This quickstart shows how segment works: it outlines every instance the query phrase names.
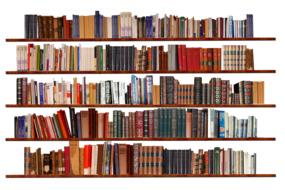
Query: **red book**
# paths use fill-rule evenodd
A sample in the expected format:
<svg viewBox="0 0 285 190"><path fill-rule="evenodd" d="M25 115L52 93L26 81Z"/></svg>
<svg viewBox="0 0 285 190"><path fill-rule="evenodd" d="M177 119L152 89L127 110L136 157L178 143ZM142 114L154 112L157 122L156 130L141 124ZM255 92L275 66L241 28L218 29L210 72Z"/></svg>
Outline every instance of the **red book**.
<svg viewBox="0 0 285 190"><path fill-rule="evenodd" d="M41 138L45 138L43 139L47 138L47 137L44 124L42 121L42 116L38 116L36 117L37 119L37 123L38 123L41 136Z"/></svg>
<svg viewBox="0 0 285 190"><path fill-rule="evenodd" d="M66 175L70 175L70 148L69 146L65 146L64 149L64 159L65 169L65 173Z"/></svg>
<svg viewBox="0 0 285 190"><path fill-rule="evenodd" d="M186 50L187 54L186 59L186 65L187 71L193 71L192 59L191 55L192 57L191 52L192 54L191 48L187 48Z"/></svg>
<svg viewBox="0 0 285 190"><path fill-rule="evenodd" d="M104 138L109 138L109 113L107 112L105 113L104 114Z"/></svg>
<svg viewBox="0 0 285 190"><path fill-rule="evenodd" d="M187 71L187 60L186 56L187 52L186 45L181 45L181 47L182 51L181 49L182 57L182 69L183 71Z"/></svg>
<svg viewBox="0 0 285 190"><path fill-rule="evenodd" d="M148 133L149 131L148 137L154 137L154 110L149 110L148 115L148 124L149 128Z"/></svg>
<svg viewBox="0 0 285 190"><path fill-rule="evenodd" d="M63 138L68 138L68 134L66 130L65 129L65 123L62 113L60 111L62 110L58 111L57 110L57 114L59 125L62 135Z"/></svg>
<svg viewBox="0 0 285 190"><path fill-rule="evenodd" d="M183 45L177 45L176 48L177 46L178 54L178 69L179 71L183 71L182 55L182 47L181 46ZM174 56L176 55L171 55Z"/></svg>
<svg viewBox="0 0 285 190"><path fill-rule="evenodd" d="M192 62L194 66L194 71L201 71L200 68L200 49L202 48L192 48L192 54L193 60Z"/></svg>
<svg viewBox="0 0 285 190"><path fill-rule="evenodd" d="M207 64L208 62L207 67L207 71L213 71L213 48L208 48L207 55L207 61L208 59Z"/></svg>
<svg viewBox="0 0 285 190"><path fill-rule="evenodd" d="M49 118L46 117L42 117L44 123L47 136L48 139L51 139L51 135L52 131L49 130L47 119Z"/></svg>
<svg viewBox="0 0 285 190"><path fill-rule="evenodd" d="M63 119L64 123L64 126L66 131L69 137L70 135L71 137L71 132L70 131L68 122L65 111L64 110L60 110L60 111L62 115L64 120Z"/></svg>
<svg viewBox="0 0 285 190"><path fill-rule="evenodd" d="M81 104L81 85L79 84L76 85L77 90L77 94L76 98L77 104Z"/></svg>
<svg viewBox="0 0 285 190"><path fill-rule="evenodd" d="M65 15L63 17L62 15L63 29L63 38L66 38L64 39L68 38L68 34L67 36L68 32L69 31L67 31L69 27L68 26L68 22Z"/></svg>
<svg viewBox="0 0 285 190"><path fill-rule="evenodd" d="M136 137L141 138L143 137L143 112L141 111L136 111L135 114L135 120L136 126L135 124L136 132Z"/></svg>
<svg viewBox="0 0 285 190"><path fill-rule="evenodd" d="M85 145L84 148L84 156L83 160L84 160L83 164L84 166L83 165L84 169L84 175L90 175L91 171L91 163L92 149L92 145Z"/></svg>

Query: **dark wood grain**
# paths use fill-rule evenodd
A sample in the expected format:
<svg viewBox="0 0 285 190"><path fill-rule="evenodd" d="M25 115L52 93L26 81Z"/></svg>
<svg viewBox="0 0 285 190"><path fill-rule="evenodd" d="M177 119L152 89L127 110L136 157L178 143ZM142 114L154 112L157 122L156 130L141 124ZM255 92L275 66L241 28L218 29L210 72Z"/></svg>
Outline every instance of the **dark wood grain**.
<svg viewBox="0 0 285 190"><path fill-rule="evenodd" d="M158 178L171 177L276 177L276 174L234 174L224 175L204 174L174 174L168 175L170 174L164 175L19 175L15 174L17 175L6 175L6 178L137 178L154 177Z"/></svg>
<svg viewBox="0 0 285 190"><path fill-rule="evenodd" d="M273 137L268 137L248 138L149 138L145 137L147 138L100 138L67 138L47 139L27 138L6 138L6 141L274 141L277 139Z"/></svg>
<svg viewBox="0 0 285 190"><path fill-rule="evenodd" d="M127 104L46 104L42 105L26 104L25 105L21 104L6 104L6 107L9 108L46 108L53 107L51 108L64 107L96 107L101 108L99 107L106 108L115 108L113 107L120 108L136 108L140 107L145 108L168 107L195 107L204 108L211 107L240 108L273 108L277 106L274 104L204 104L206 105L198 104L171 104L153 105L145 104L147 105L141 104L133 104L135 105Z"/></svg>
<svg viewBox="0 0 285 190"><path fill-rule="evenodd" d="M23 38L8 38L7 37L6 42L62 42L62 41L66 42L70 41L70 42L97 41L105 41L109 42L116 41L274 41L277 39L274 37L255 37L253 38L84 38L80 39L78 38L60 39L40 38L29 39Z"/></svg>
<svg viewBox="0 0 285 190"><path fill-rule="evenodd" d="M250 70L236 71L232 71L224 70L222 71L6 71L6 74L10 75L14 74L15 75L34 74L220 74L218 73L225 74L238 74L265 73L276 73L276 70Z"/></svg>

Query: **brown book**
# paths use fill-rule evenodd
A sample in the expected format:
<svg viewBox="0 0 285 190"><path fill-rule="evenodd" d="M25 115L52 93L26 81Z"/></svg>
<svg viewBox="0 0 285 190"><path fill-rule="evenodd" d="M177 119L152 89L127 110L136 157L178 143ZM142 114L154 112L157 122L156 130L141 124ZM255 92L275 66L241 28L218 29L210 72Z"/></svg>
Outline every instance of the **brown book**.
<svg viewBox="0 0 285 190"><path fill-rule="evenodd" d="M31 156L30 147L24 147L24 174L26 175L30 175L31 173L31 167L30 169L31 165Z"/></svg>
<svg viewBox="0 0 285 190"><path fill-rule="evenodd" d="M41 152L41 148L38 148L36 151L36 164L37 162L36 173L38 175L42 175L43 173L42 169L43 167L43 160Z"/></svg>
<svg viewBox="0 0 285 190"><path fill-rule="evenodd" d="M85 24L84 23L85 19L84 21L84 16L79 16L79 38L82 38L80 39L85 38L85 35L84 28L85 30L84 26Z"/></svg>
<svg viewBox="0 0 285 190"><path fill-rule="evenodd" d="M114 164L114 146L111 146L111 150L110 161L110 166L109 164L110 170L110 175L114 175L114 166L113 168Z"/></svg>
<svg viewBox="0 0 285 190"><path fill-rule="evenodd" d="M127 160L127 148L128 150L127 144L119 144L118 146L119 162L119 172L120 170L119 174L121 175L125 175L129 174L127 172L127 165L128 167Z"/></svg>
<svg viewBox="0 0 285 190"><path fill-rule="evenodd" d="M258 103L260 104L264 104L264 81L260 81L259 83L258 81L258 88L257 86L258 90L257 89L258 92L258 96L257 94L258 98Z"/></svg>
<svg viewBox="0 0 285 190"><path fill-rule="evenodd" d="M247 49L246 47L245 54L245 70L254 70L254 60L253 49Z"/></svg>
<svg viewBox="0 0 285 190"><path fill-rule="evenodd" d="M157 173L158 175L162 175L163 173L163 146L158 146L157 150L158 149L157 153L158 151L157 162L158 169Z"/></svg>
<svg viewBox="0 0 285 190"><path fill-rule="evenodd" d="M56 160L55 151L54 150L50 152L50 162L51 170L50 168L51 172L52 175L56 175Z"/></svg>
<svg viewBox="0 0 285 190"><path fill-rule="evenodd" d="M79 146L79 141L71 141L69 142L70 150L70 162L71 166L70 167L71 171L70 172L71 175L80 175L80 166L79 168L80 163Z"/></svg>
<svg viewBox="0 0 285 190"><path fill-rule="evenodd" d="M89 138L89 116L88 111L80 111L81 119L82 136L82 138Z"/></svg>
<svg viewBox="0 0 285 190"><path fill-rule="evenodd" d="M103 161L103 144L98 144L98 160L97 164L98 162L97 169L97 173L98 175L102 175L102 171Z"/></svg>
<svg viewBox="0 0 285 190"><path fill-rule="evenodd" d="M84 173L84 148L79 148L79 175L83 175Z"/></svg>
<svg viewBox="0 0 285 190"><path fill-rule="evenodd" d="M257 81L253 81L252 89L253 103L254 104L258 104L259 103L258 94L258 82Z"/></svg>
<svg viewBox="0 0 285 190"><path fill-rule="evenodd" d="M104 138L104 113L98 113L98 138Z"/></svg>
<svg viewBox="0 0 285 190"><path fill-rule="evenodd" d="M186 138L191 138L192 126L192 112L186 112Z"/></svg>

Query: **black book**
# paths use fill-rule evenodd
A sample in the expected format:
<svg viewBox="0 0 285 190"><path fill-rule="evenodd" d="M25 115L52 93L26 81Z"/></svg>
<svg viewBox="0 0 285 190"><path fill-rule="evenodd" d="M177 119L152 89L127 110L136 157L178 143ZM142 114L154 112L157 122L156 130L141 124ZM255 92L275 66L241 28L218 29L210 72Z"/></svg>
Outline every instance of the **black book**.
<svg viewBox="0 0 285 190"><path fill-rule="evenodd" d="M71 133L72 137L78 137L77 126L77 124L75 114L75 109L70 107L69 108L70 117Z"/></svg>
<svg viewBox="0 0 285 190"><path fill-rule="evenodd" d="M148 114L149 114L147 110L144 110L143 113L143 119L144 117L143 121L143 125L144 133L143 131L144 137L148 137L149 130L148 127L149 127L148 122L149 124L148 119Z"/></svg>
<svg viewBox="0 0 285 190"><path fill-rule="evenodd" d="M195 77L194 80L194 104L202 104L202 78L200 77Z"/></svg>

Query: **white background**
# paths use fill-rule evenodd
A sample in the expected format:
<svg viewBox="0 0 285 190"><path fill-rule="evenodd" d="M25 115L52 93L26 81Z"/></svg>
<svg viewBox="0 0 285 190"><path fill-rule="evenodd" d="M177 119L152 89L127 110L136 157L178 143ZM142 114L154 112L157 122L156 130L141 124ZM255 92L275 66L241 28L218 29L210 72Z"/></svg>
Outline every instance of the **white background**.
<svg viewBox="0 0 285 190"><path fill-rule="evenodd" d="M206 189L210 188L224 190L229 188L233 190L254 188L263 189L284 189L285 170L284 165L284 124L282 120L284 108L283 80L284 62L284 10L281 1L241 0L230 1L226 0L197 0L193 1L187 0L177 0L173 1L159 0L71 0L67 1L53 0L44 1L32 0L17 1L10 0L1 2L1 28L0 32L1 40L0 52L1 58L1 96L0 101L1 105L0 150L0 189L28 189L32 190L41 189L59 189L63 188L76 189L122 189L126 190L158 188L169 189L193 189L197 188ZM100 12L107 16L125 11L130 11L140 16L145 15L153 15L157 13L161 16L165 14L175 14L179 16L184 16L200 18L210 17L215 18L219 16L227 17L232 14L235 19L244 19L247 13L254 13L254 36L259 37L276 37L278 41L272 42L183 42L179 43L195 47L220 47L227 44L246 44L250 48L255 48L255 69L276 69L278 74L232 74L218 75L225 79L230 79L232 83L242 80L265 80L265 103L276 103L278 108L246 108L226 109L232 114L245 118L249 115L254 115L258 117L258 136L263 137L276 137L278 141L268 142L145 142L143 144L161 144L170 148L186 148L190 147L195 150L199 148L209 149L216 146L231 147L237 150L242 149L251 153L257 152L257 173L277 173L277 178L151 178L102 179L98 178L84 179L5 179L5 174L23 174L23 146L31 146L33 151L36 147L42 147L42 152L47 152L53 149L63 148L68 142L5 142L5 137L13 137L13 116L30 113L45 114L50 115L58 109L46 109L40 108L34 109L22 108L24 109L5 108L5 104L16 102L16 75L5 75L5 70L16 70L16 45L21 43L6 43L4 38L24 38L24 14L36 14L60 16L65 15L70 19L73 14L89 15L94 14L95 10L100 10ZM93 76L87 75L87 81L96 81L108 79L120 80L130 82L130 75L99 75ZM52 75L46 76L34 75L28 77L44 81L55 79L59 80L63 77L70 81L73 76L59 75ZM178 42L118 42L111 45L137 44L137 46L145 45L176 44ZM193 77L199 75L175 75L183 83L193 83ZM91 46L104 43L105 42L80 43L84 46ZM217 75L203 75L204 82ZM154 82L158 84L158 75L154 77ZM99 109L99 111L112 111L112 109ZM88 143L94 144L94 142L81 142L81 145ZM56 43L58 48L62 43Z"/></svg>

